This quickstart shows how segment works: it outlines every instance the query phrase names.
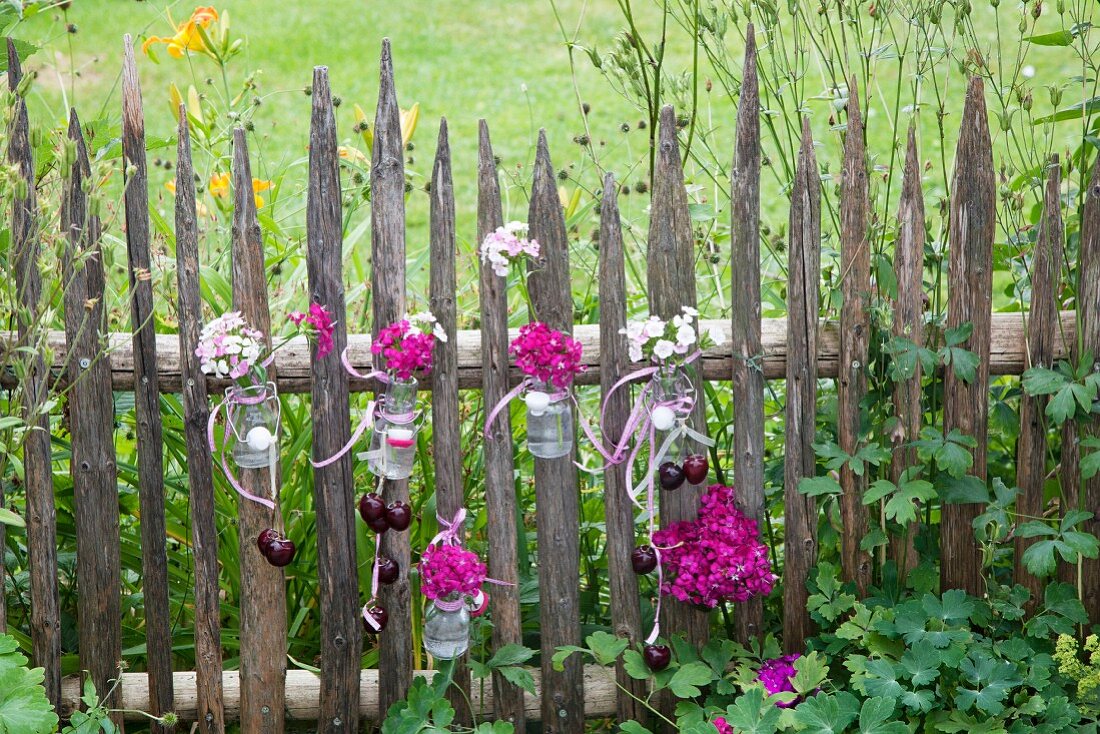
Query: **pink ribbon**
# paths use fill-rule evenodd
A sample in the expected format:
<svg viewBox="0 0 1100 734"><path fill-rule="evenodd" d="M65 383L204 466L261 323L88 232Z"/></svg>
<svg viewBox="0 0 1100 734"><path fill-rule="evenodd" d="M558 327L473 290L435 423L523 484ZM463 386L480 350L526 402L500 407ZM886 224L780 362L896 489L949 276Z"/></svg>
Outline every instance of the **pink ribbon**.
<svg viewBox="0 0 1100 734"><path fill-rule="evenodd" d="M349 452L359 440L368 427L372 424L374 413L377 406L377 402L373 400L368 403L366 411L349 440L339 451L332 456L322 460L309 459L311 464L314 468L322 468L333 464ZM384 383L389 381L388 375L384 372L373 368L366 374L358 372L351 364L345 347L340 356L341 362L347 372L354 377L368 381L374 379Z"/></svg>
<svg viewBox="0 0 1100 734"><path fill-rule="evenodd" d="M274 501L253 494L242 486L231 469L226 458L226 445L232 432L232 425L235 409L244 406L262 404L267 398L266 390L254 397L244 396L239 388L231 387L226 392L226 396L210 414L207 429L208 444L211 452L216 452L214 429L219 413L225 408L226 416L222 449L220 453L220 462L224 472L231 486L240 496L273 510L275 509Z"/></svg>
<svg viewBox="0 0 1100 734"><path fill-rule="evenodd" d="M530 378L526 378L518 384L518 385L503 396L492 409L486 419L484 430L484 438L487 440L492 440L492 436L490 432L492 424L494 423L501 411L505 409L511 401L531 386L532 382Z"/></svg>
<svg viewBox="0 0 1100 734"><path fill-rule="evenodd" d="M379 582L380 549L382 533L377 533L371 583L371 595L370 600L363 606L362 613L365 622L377 633L381 632L381 626L375 618L368 613L368 609L377 597Z"/></svg>

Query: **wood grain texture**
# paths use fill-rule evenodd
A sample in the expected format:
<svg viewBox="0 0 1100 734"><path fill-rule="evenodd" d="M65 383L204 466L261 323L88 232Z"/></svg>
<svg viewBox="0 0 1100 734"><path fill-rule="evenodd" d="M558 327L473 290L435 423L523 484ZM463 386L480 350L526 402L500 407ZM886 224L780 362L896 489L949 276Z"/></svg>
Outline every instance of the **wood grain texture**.
<svg viewBox="0 0 1100 734"><path fill-rule="evenodd" d="M143 608L146 628L146 661L152 695L150 713L158 716L167 711L172 699L172 639L169 600L165 518L164 443L160 408L151 263L147 164L142 99L131 37L127 33L124 38L124 54L122 88L122 133L124 196L132 329L135 360L135 408L141 538ZM153 732L170 732L176 729L154 721Z"/></svg>
<svg viewBox="0 0 1100 734"><path fill-rule="evenodd" d="M45 668L44 688L48 699L55 708L59 707L61 696L61 638L58 583L56 517L53 486L49 415L43 408L48 396L49 373L39 350L38 355L28 366L28 383L22 391L22 417L36 428L26 434L23 445L24 489L26 500L27 541L31 606L31 633L34 665ZM38 266L39 242L33 149L30 144L28 114L23 96L16 96L9 136L7 160L17 171L26 188L23 196L14 199L11 217L11 249L17 299L21 307L17 325L18 336L3 348L31 346L37 339L32 336L33 315L39 311L41 288ZM20 62L12 38L7 38L7 78L10 90L17 91L22 77Z"/></svg>
<svg viewBox="0 0 1100 734"><path fill-rule="evenodd" d="M789 320L786 396L786 431L784 476L785 542L783 648L787 653L802 652L805 639L814 633L807 606L807 576L817 557L817 509L814 498L799 493L798 485L802 478L816 476L816 456L812 445L815 433L817 362L814 357L818 347L818 311L820 280L821 198L818 170L808 118L803 118L801 142L791 197L789 226L788 305Z"/></svg>
<svg viewBox="0 0 1100 734"><path fill-rule="evenodd" d="M510 412L504 409L495 421L488 436L483 440L485 496L489 550L488 566L489 576L507 583L493 588L491 603L493 649L498 649L508 644L522 644L522 624L519 601L517 546L517 510L513 447ZM506 280L498 276L479 258L479 303L481 332L475 336L484 410L485 414L504 397L509 390L508 311ZM477 243L481 243L487 235L503 225L498 175L487 123L481 119L479 126ZM514 724L516 731L525 731L524 691L497 674L493 675L493 688L500 717ZM460 365L463 351L460 336L456 340Z"/></svg>
<svg viewBox="0 0 1100 734"><path fill-rule="evenodd" d="M390 44L389 39L383 39L381 56L379 98L375 122L371 172L371 243L373 319L372 330L376 336L380 329L403 318L406 310L405 191L404 155ZM394 702L404 699L411 681L412 665L411 609L408 570L411 561L410 532L387 532L382 536L381 551L400 565L401 575L395 583L382 586L379 599L390 615L387 628L379 637L379 655L382 686L380 704L383 715ZM386 502L409 501L408 480L384 480L382 493Z"/></svg>
<svg viewBox="0 0 1100 734"><path fill-rule="evenodd" d="M647 277L650 312L667 321L680 314L683 306L695 307L697 303L694 244L676 130L676 116L672 106L665 106L660 112L660 128L653 182L647 256ZM705 644L709 631L709 615L692 606L669 598L662 603L662 625L666 630L681 632L690 643L699 646ZM701 488L685 485L677 491L659 491L661 525L696 518ZM704 389L696 364L684 368L696 389L696 400L690 423L700 433L707 433Z"/></svg>
<svg viewBox="0 0 1100 734"><path fill-rule="evenodd" d="M301 670L289 670L286 677L285 696L288 719L301 722L316 721L320 713L320 678L312 672ZM582 670L585 687L584 707L587 718L603 718L616 715L616 684L602 666L588 665ZM126 710L127 720L146 721L139 712L149 707L148 678L142 673L124 673L121 685L121 704ZM361 721L379 724L379 671L363 670L360 674L359 715ZM185 722L194 721L197 714L197 698L194 672L176 672L175 677L175 698L174 709ZM475 686L472 692L473 709L484 713L486 720L501 718L503 714L499 701L489 686ZM226 714L230 720L236 720L240 712L240 671L224 671ZM541 715L539 693L541 689L541 672L537 669L531 669L537 695L524 694L523 701L526 720L538 721ZM75 677L66 677L62 684L62 715L75 710L80 693L79 680ZM417 670L412 675L430 680L437 671Z"/></svg>
<svg viewBox="0 0 1100 734"><path fill-rule="evenodd" d="M870 330L870 276L869 199L864 136L857 80L854 75L848 84L847 128L843 153L840 208L841 294L840 332L841 336L837 385L838 399L837 433L840 450L854 456L860 448L861 403L867 393L867 370ZM859 547L868 530L867 511L862 502L867 483L867 474L857 475L846 462L840 469L841 494L839 501L843 528L841 536L841 559L844 580L855 581L859 597L865 596L871 581L872 564L869 554Z"/></svg>
<svg viewBox="0 0 1100 734"><path fill-rule="evenodd" d="M1020 375L1027 367L1027 337L1019 313L992 313L990 375ZM304 337L293 338L278 350L274 363L279 374L271 376L278 384L281 393L301 393L310 391L310 346ZM781 379L787 374L787 318L767 318L762 320L762 366L764 380ZM725 339L724 346L708 348L697 362L703 380L728 382L734 365L730 345L731 327L729 319L702 319L699 326L704 330L717 330ZM459 330L457 335L458 355L458 382L460 389L479 389L482 385L483 356L482 335L478 330ZM113 333L105 335L113 390L126 391L133 388L133 353L130 333ZM597 324L577 324L573 336L583 345L582 363L588 368L575 382L581 385L599 384L601 362L599 328ZM175 335L158 335L158 368L161 390L180 392L181 371ZM837 321L822 320L819 324L818 373L821 378L836 377L839 348L839 330ZM1076 337L1075 314L1063 310L1055 340L1055 359L1069 358ZM349 334L348 358L360 372L370 368L369 334ZM63 331L50 331L46 341L54 357L52 367L57 370L65 364L67 350ZM351 392L368 392L377 388L375 384L351 378ZM226 381L207 378L208 390L218 393L227 386ZM518 384L523 375L512 366L508 371L509 384ZM16 335L0 331L0 342L7 347L17 339ZM13 382L0 376L0 386L9 386ZM430 381L423 381L419 389L431 389Z"/></svg>
<svg viewBox="0 0 1100 734"><path fill-rule="evenodd" d="M278 496L280 466L276 461L273 478L268 468L254 469L236 468L241 485L257 496L270 496L272 483L276 486L275 510L238 497L238 534L241 571L240 608L241 734L281 734L284 728L284 688L287 642L285 579L283 569L270 565L257 547L257 538L262 529L282 527ZM269 350L271 346L271 320L269 312L263 241L258 221L245 131L241 127L233 130L233 161L232 172L234 207L232 228L233 304L248 324L263 333Z"/></svg>
<svg viewBox="0 0 1100 734"><path fill-rule="evenodd" d="M339 357L347 343L347 320L343 276L343 227L336 124L327 67L314 68L312 91L307 212L307 267L310 301L326 307L335 323L332 352L321 358L313 348L311 407L314 459L320 461L337 454L351 437L348 377ZM321 616L321 667L322 686L318 732L325 734L342 734L358 728L360 659L362 647L362 629L359 607L355 521L355 497L351 453L346 454L334 463L314 469L314 497L318 559L318 579Z"/></svg>
<svg viewBox="0 0 1100 734"><path fill-rule="evenodd" d="M751 23L746 30L746 46L741 89L738 104L735 146L731 176L731 247L732 375L734 416L734 485L737 489L737 506L762 527L765 518L764 469L764 396L765 384L762 364L760 244L760 110L757 56L754 27ZM735 620L737 640L743 644L763 634L763 598L755 597L737 605Z"/></svg>
<svg viewBox="0 0 1100 734"><path fill-rule="evenodd" d="M1033 367L1051 368L1054 363L1054 339L1058 313L1056 295L1064 243L1064 233L1060 205L1060 162L1055 154L1048 164L1042 216L1031 265L1031 303L1027 322L1030 351L1030 362ZM1047 443L1048 427L1045 415L1047 396L1031 396L1023 393L1020 405L1020 431L1017 447L1017 486L1021 489L1016 501L1016 512L1022 521L1041 518L1043 510L1048 448ZM1043 584L1041 579L1027 572L1022 555L1037 539L1017 537L1014 541L1014 580L1031 591L1031 609L1042 596Z"/></svg>
<svg viewBox="0 0 1100 734"><path fill-rule="evenodd" d="M975 379L969 383L957 378L952 370L946 370L944 378L944 431L958 430L976 440L972 474L984 481L987 467L986 452L989 396L990 306L992 295L992 245L995 233L995 187L991 147L982 78L972 77L968 86L957 147L952 187L949 226L949 268L947 329L954 328L970 322L974 332L961 346L975 353L979 361ZM984 592L981 570L981 558L972 529L972 522L982 507L977 504L944 504L941 515L941 589L960 588L977 597Z"/></svg>
<svg viewBox="0 0 1100 734"><path fill-rule="evenodd" d="M897 238L895 242L894 265L897 293L893 313L893 336L923 345L923 261L926 232L925 212L921 184L921 172L916 145L915 126L911 124L908 131L906 155L899 205ZM911 378L894 383L893 404L898 423L892 438L891 478L896 485L900 482L905 471L919 463L913 441L919 437L922 419L921 365L918 360ZM890 536L890 555L903 576L919 564L915 541L919 520L910 524L902 536Z"/></svg>
<svg viewBox="0 0 1100 734"><path fill-rule="evenodd" d="M213 457L206 436L210 410L206 380L201 370L201 361L195 354L202 327L202 308L195 185L186 108L180 104L178 119L178 153L176 166L175 226L179 328L179 351L182 373L185 440L188 458L187 468L191 519L191 550L194 568L194 609L196 722L199 734L223 734L225 730L223 703L219 573L213 478Z"/></svg>
<svg viewBox="0 0 1100 734"><path fill-rule="evenodd" d="M449 338L444 342L436 341L433 352L432 387L432 432L437 512L449 522L465 504L460 433L459 394L457 380L457 320L455 260L456 256L455 207L447 122L444 117L440 123L436 154L430 186L430 309ZM472 725L474 713L470 706L470 674L463 657L455 661L454 684L448 691L448 697L456 713L456 722L464 726Z"/></svg>
<svg viewBox="0 0 1100 734"><path fill-rule="evenodd" d="M70 463L73 484L77 540L78 628L81 667L87 671L101 695L110 690L110 682L118 677L121 657L120 625L120 546L117 471L114 438L114 412L104 405L104 395L110 395L110 382L100 340L105 329L104 268L100 244L101 224L98 216L90 210L84 186L91 173L87 151L76 110L70 112L68 136L76 145L76 160L64 185L61 218L63 235L67 238L65 269L69 287L65 293L65 327L73 352L69 361L70 389L68 403L72 453ZM118 692L106 699L109 708L117 708ZM120 714L112 717L118 724L123 720Z"/></svg>
<svg viewBox="0 0 1100 734"><path fill-rule="evenodd" d="M609 173L604 176L600 208L599 287L601 350L603 357L600 370L603 412L602 436L605 446L618 445L625 431L631 409L630 396L627 390L610 391L620 377L631 370L626 341L621 331L627 325L626 302L625 254L617 196L618 188L613 175ZM625 464L608 465L603 474L610 601L613 633L630 641L632 649L643 638L639 604L639 583L631 562L631 554L635 546L634 506L629 497L629 481ZM618 721L645 720L649 714L636 699L645 697L646 684L629 676L621 662L616 666L616 678L622 689L618 697Z"/></svg>
<svg viewBox="0 0 1100 734"><path fill-rule="evenodd" d="M534 458L539 582L539 625L542 655L542 711L543 731L549 734L576 734L584 730L584 698L582 665L579 657L571 655L560 672L552 666L553 651L564 645L580 645L580 579L579 539L579 496L577 470L574 462L576 441L572 441L568 455L552 459ZM544 129L539 131L528 219L529 233L541 246L540 263L529 263L528 288L533 310L531 318L545 323L551 328L567 334L572 334L574 317L570 273L569 242Z"/></svg>
<svg viewBox="0 0 1100 734"><path fill-rule="evenodd" d="M1093 166L1081 215L1078 296L1082 332L1080 342L1082 353L1094 354L1094 369L1100 368L1100 157ZM1080 584L1081 598L1091 621L1100 621L1100 560L1081 559ZM1100 506L1100 474L1083 481L1083 508L1090 511ZM1100 418L1083 419L1077 428L1080 439L1100 437ZM1100 531L1100 523L1094 520L1085 524L1090 532ZM1078 457L1082 452L1078 443L1075 447ZM1078 507L1076 502L1069 507Z"/></svg>

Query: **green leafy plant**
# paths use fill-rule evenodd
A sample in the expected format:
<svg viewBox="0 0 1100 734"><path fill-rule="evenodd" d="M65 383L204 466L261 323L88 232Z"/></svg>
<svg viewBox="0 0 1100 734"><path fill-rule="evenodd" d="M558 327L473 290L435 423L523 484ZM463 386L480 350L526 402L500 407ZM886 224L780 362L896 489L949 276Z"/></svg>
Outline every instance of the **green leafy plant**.
<svg viewBox="0 0 1100 734"><path fill-rule="evenodd" d="M56 731L58 718L47 698L43 686L44 672L42 668L27 668L28 659L18 651L18 644L12 636L0 634L0 734L45 734Z"/></svg>

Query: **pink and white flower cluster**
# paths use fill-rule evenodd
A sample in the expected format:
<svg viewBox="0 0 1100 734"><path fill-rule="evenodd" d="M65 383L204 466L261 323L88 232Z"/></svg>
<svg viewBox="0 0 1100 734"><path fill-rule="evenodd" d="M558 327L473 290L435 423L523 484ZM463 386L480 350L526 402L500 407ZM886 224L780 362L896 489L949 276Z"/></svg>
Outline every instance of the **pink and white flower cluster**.
<svg viewBox="0 0 1100 734"><path fill-rule="evenodd" d="M382 368L401 379L409 380L416 371L430 372L432 366L432 356L435 340L447 341L446 332L430 312L422 312L407 317L382 329L371 345L371 353L382 358Z"/></svg>
<svg viewBox="0 0 1100 734"><path fill-rule="evenodd" d="M443 543L430 545L424 552L420 564L421 592L430 599L445 599L451 595L476 596L486 579L487 569L475 553L457 545Z"/></svg>
<svg viewBox="0 0 1100 734"><path fill-rule="evenodd" d="M785 692L795 692L791 679L796 673L793 663L800 658L800 654L792 654L764 661L757 677L770 695ZM779 701L775 704L781 708L788 708L797 704L801 700L796 698L790 701Z"/></svg>
<svg viewBox="0 0 1100 734"><path fill-rule="evenodd" d="M520 328L518 336L510 343L509 352L515 359L517 366L523 373L530 376L543 383L549 383L558 388L565 389L571 385L576 375L584 371L585 367L581 364L582 348L580 343L562 332L551 329L543 322L532 322Z"/></svg>
<svg viewBox="0 0 1100 734"><path fill-rule="evenodd" d="M499 276L507 276L510 265L526 257L537 259L540 253L540 246L536 240L527 238L528 228L526 224L519 222L511 222L488 234L481 245L480 252L482 261L490 264L495 274Z"/></svg>
<svg viewBox="0 0 1100 734"><path fill-rule="evenodd" d="M288 314L288 319L296 326L305 331L308 338L317 344L317 359L323 358L334 350L333 334L334 330L334 323L327 308L319 303L311 303L308 314L298 311Z"/></svg>
<svg viewBox="0 0 1100 734"><path fill-rule="evenodd" d="M648 358L656 362L665 363L684 359L690 352L713 345L721 345L724 341L724 333L717 329L711 329L701 335L697 330L695 322L699 314L696 309L684 306L681 314L667 322L656 316L651 316L647 319L630 321L625 329L619 331L627 337L630 360L636 362Z"/></svg>
<svg viewBox="0 0 1100 734"><path fill-rule="evenodd" d="M206 324L201 333L195 354L201 361L201 370L205 374L224 379L230 379L245 384L244 379L254 371L258 373L257 378L251 382L263 382L261 360L266 348L263 333L248 326L238 310L224 314Z"/></svg>
<svg viewBox="0 0 1100 734"><path fill-rule="evenodd" d="M716 484L708 487L700 500L700 507L697 520L675 523L653 534L653 543L659 548L663 574L661 593L682 601L712 609L722 602L741 602L757 595L770 593L778 577L772 572L767 546L760 539L757 523L735 507L735 493L732 487Z"/></svg>

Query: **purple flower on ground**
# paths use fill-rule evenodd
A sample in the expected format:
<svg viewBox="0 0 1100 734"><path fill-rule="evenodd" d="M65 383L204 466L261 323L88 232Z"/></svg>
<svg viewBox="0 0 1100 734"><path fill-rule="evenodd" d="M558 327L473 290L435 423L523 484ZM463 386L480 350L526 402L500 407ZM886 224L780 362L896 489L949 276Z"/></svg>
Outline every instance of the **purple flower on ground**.
<svg viewBox="0 0 1100 734"><path fill-rule="evenodd" d="M758 674L758 680L763 684L769 695L785 692L795 692L791 679L796 673L793 663L801 657L798 653L767 660L765 660ZM787 702L777 702L776 705L781 708L788 708L797 704L801 700L797 698Z"/></svg>

